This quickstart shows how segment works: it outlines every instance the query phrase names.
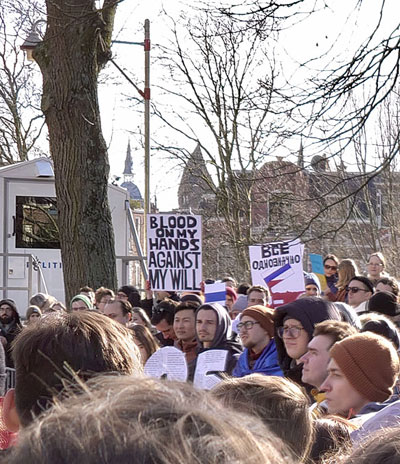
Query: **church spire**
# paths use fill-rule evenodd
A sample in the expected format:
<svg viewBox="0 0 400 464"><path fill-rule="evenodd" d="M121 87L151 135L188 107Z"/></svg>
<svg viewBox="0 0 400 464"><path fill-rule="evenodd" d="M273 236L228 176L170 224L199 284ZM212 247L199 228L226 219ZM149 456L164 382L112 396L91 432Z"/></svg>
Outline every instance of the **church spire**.
<svg viewBox="0 0 400 464"><path fill-rule="evenodd" d="M130 140L128 140L127 153L126 151L125 165L124 169L123 174L126 178L126 176L132 177L133 175L132 169L133 163L132 159L131 152Z"/></svg>
<svg viewBox="0 0 400 464"><path fill-rule="evenodd" d="M298 153L298 166L302 169L304 169L304 157L303 148L302 137L301 137L299 150Z"/></svg>

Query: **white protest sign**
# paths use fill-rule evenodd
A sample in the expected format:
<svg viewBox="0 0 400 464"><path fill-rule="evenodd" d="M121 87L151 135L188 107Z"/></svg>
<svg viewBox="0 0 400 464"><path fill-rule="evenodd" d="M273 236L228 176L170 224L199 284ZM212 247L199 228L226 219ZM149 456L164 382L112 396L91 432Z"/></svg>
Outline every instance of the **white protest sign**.
<svg viewBox="0 0 400 464"><path fill-rule="evenodd" d="M144 373L151 377L161 378L164 377L170 380L175 380L184 382L187 380L188 370L185 355L182 351L174 347L165 347L156 351L147 361L144 368Z"/></svg>
<svg viewBox="0 0 400 464"><path fill-rule="evenodd" d="M223 379L212 372L224 372L226 368L226 364L228 352L227 350L212 349L203 352L198 355L196 362L196 367L193 384L196 388L210 390Z"/></svg>
<svg viewBox="0 0 400 464"><path fill-rule="evenodd" d="M303 258L304 246L297 238L296 240L283 242L277 242L249 247L250 260L252 279L253 285L260 285L267 286L270 290L272 298L272 306L277 307L295 300L301 294L305 292L304 278L302 258Z"/></svg>
<svg viewBox="0 0 400 464"><path fill-rule="evenodd" d="M152 214L147 216L148 268L151 289L157 291L200 291L200 284L202 280L202 239L201 216L195 215Z"/></svg>

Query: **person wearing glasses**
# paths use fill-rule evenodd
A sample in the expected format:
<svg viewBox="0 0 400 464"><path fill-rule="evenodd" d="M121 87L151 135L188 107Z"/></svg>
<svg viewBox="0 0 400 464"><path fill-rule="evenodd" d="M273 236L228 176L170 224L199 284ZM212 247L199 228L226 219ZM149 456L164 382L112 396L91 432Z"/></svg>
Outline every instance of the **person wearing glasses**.
<svg viewBox="0 0 400 464"><path fill-rule="evenodd" d="M285 377L289 378L299 384L304 386L310 391L312 387L302 382L302 373L303 365L300 359L308 350L308 344L312 338L315 325L320 322L327 320L341 320L340 314L333 304L319 298L313 297L302 298L282 306L276 309L274 315L275 339L279 364L283 372Z"/></svg>
<svg viewBox="0 0 400 464"><path fill-rule="evenodd" d="M387 277L388 275L384 270L386 265L386 261L384 255L380 252L375 252L370 255L368 259L367 266L368 277L374 286L376 286L379 280L383 277Z"/></svg>
<svg viewBox="0 0 400 464"><path fill-rule="evenodd" d="M237 325L237 329L239 333L242 343L245 348L244 352L240 356L236 366L232 373L233 377L243 377L252 374L257 373L265 375L283 376L278 361L274 335L273 309L260 305L256 305L245 309L242 314L240 321Z"/></svg>
<svg viewBox="0 0 400 464"><path fill-rule="evenodd" d="M354 309L358 313L365 312L367 309L367 303L368 301L374 293L374 288L373 284L367 277L361 276L354 276L346 287L348 296L348 302Z"/></svg>
<svg viewBox="0 0 400 464"><path fill-rule="evenodd" d="M330 293L334 295L338 292L338 288L336 286L338 279L338 275L339 259L333 254L329 254L325 256L323 261L324 269L324 273L328 287L325 289L324 294Z"/></svg>
<svg viewBox="0 0 400 464"><path fill-rule="evenodd" d="M336 302L348 302L347 295L347 287L352 278L359 274L359 272L356 263L351 259L343 259L340 263L338 267L338 280L336 284L335 284L338 290L336 294L325 292L326 297L329 301Z"/></svg>

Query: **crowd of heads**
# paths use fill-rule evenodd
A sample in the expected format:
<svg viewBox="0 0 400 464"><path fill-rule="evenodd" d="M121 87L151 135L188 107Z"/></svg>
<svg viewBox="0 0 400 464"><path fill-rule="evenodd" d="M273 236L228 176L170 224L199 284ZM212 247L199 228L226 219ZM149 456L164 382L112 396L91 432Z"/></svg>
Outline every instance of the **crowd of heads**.
<svg viewBox="0 0 400 464"><path fill-rule="evenodd" d="M23 322L13 299L0 300L0 389L5 389L5 374L2 365L15 369L15 389L9 389L4 395L2 420L9 433L18 434L18 440L0 462L61 463L131 462L133 455L137 461L165 464L180 462L216 463L395 463L399 457L400 407L397 395L397 383L399 379L398 282L386 273L386 262L381 252L369 255L366 276L360 273L355 262L329 254L323 259L325 282L312 273L304 273L304 293L292 302L274 307L268 287L238 283L230 275L220 279L226 286L226 301L219 303L205 301L204 292L146 291L145 295L129 284L116 289L82 287L66 306L49 295L38 293L31 298ZM188 367L187 383L147 377L143 370L150 357L168 345L182 352ZM199 356L205 352L212 357L217 351L227 351L225 368L213 374L217 380L209 392L192 386Z"/></svg>

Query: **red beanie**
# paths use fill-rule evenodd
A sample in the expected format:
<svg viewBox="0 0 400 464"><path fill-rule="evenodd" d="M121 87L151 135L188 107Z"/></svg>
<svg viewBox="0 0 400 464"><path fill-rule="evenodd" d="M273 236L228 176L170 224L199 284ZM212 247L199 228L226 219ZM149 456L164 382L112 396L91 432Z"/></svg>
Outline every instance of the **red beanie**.
<svg viewBox="0 0 400 464"><path fill-rule="evenodd" d="M335 343L330 351L331 356L335 361L353 388L368 400L371 401L381 402L387 400L393 393L393 388L397 380L399 373L399 357L392 343L383 337L371 332L357 334L346 338L339 342Z"/></svg>
<svg viewBox="0 0 400 464"><path fill-rule="evenodd" d="M230 288L232 287L227 286L226 289L226 294L232 297L234 303L235 301L236 303L237 298L238 298L237 294L234 289Z"/></svg>

